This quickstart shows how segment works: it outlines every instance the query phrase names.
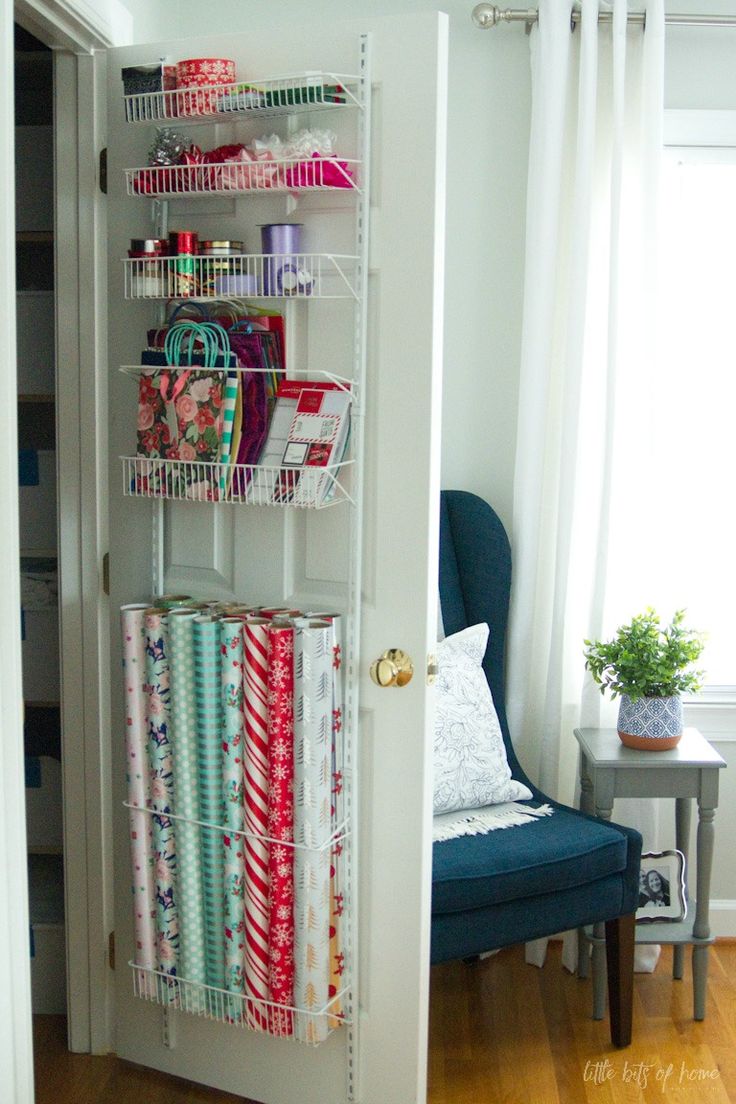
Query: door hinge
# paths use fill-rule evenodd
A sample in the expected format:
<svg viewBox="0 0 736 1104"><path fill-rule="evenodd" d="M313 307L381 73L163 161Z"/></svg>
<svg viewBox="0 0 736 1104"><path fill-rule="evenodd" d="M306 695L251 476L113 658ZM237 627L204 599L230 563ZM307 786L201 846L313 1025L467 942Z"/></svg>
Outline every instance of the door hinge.
<svg viewBox="0 0 736 1104"><path fill-rule="evenodd" d="M107 552L103 555L102 566L102 586L104 594L108 596L110 595L110 569L109 552Z"/></svg>
<svg viewBox="0 0 736 1104"><path fill-rule="evenodd" d="M109 933L108 940L108 964L110 969L114 971L115 969L115 932L113 931Z"/></svg>
<svg viewBox="0 0 736 1104"><path fill-rule="evenodd" d="M108 188L107 158L108 152L107 147L101 149L99 156L99 174L98 176L100 189L103 194L107 194Z"/></svg>

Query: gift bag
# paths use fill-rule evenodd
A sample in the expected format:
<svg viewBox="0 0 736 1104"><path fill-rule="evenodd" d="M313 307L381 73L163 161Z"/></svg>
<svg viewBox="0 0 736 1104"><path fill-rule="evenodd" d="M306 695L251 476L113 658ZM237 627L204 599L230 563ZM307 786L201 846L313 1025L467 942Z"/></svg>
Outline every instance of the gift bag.
<svg viewBox="0 0 736 1104"><path fill-rule="evenodd" d="M234 472L230 492L237 497L245 495L250 482L251 472L242 468L257 464L267 436L278 384L283 375L278 358L274 334L266 331L254 331L246 323L245 332L239 327L232 328L229 333L230 344L241 368L240 377L242 416L241 432L237 460L238 469Z"/></svg>
<svg viewBox="0 0 736 1104"><path fill-rule="evenodd" d="M233 411L237 395L237 387L228 386L228 369L235 364L226 332L218 324L183 320L172 324L167 334L163 353L148 351L143 358L145 369L140 376L138 418L138 456L164 461L147 472L147 493L166 497L211 500L219 497L219 465L228 461L230 456L231 432L224 434L227 410ZM229 431L232 427L232 413L227 419Z"/></svg>

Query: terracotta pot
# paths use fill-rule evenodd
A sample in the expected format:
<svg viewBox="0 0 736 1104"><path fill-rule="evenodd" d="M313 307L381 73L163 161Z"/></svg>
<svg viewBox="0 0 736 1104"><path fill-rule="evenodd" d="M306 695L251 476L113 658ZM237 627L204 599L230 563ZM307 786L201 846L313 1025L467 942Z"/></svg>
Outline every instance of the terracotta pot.
<svg viewBox="0 0 736 1104"><path fill-rule="evenodd" d="M618 721L618 735L625 746L640 750L667 750L675 747L681 738L683 717L681 697L677 695L662 697L643 697L634 702L624 693L620 701Z"/></svg>

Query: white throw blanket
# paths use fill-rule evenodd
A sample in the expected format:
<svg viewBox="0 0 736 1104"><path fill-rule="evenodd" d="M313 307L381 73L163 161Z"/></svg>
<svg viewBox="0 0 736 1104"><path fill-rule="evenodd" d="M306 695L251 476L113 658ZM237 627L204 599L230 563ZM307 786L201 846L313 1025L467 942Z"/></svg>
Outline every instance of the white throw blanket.
<svg viewBox="0 0 736 1104"><path fill-rule="evenodd" d="M534 822L537 818L553 815L553 807L547 804L536 808L519 802L505 802L496 805L470 810L457 811L438 815L433 818L433 842L442 842L462 836L484 834L496 830L520 826Z"/></svg>

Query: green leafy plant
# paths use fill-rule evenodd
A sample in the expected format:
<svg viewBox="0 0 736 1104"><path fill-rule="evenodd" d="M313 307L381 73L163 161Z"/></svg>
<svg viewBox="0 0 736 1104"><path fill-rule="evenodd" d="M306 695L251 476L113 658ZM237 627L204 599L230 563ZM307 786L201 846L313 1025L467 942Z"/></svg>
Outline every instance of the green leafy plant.
<svg viewBox="0 0 736 1104"><path fill-rule="evenodd" d="M643 697L662 697L700 690L703 671L691 669L704 647L703 635L683 626L685 610L676 611L670 624L662 628L659 616L652 608L647 608L645 612L634 617L630 624L619 627L614 638L608 642L584 640L586 666L603 694L608 688L613 699L620 694L627 694L633 702Z"/></svg>

